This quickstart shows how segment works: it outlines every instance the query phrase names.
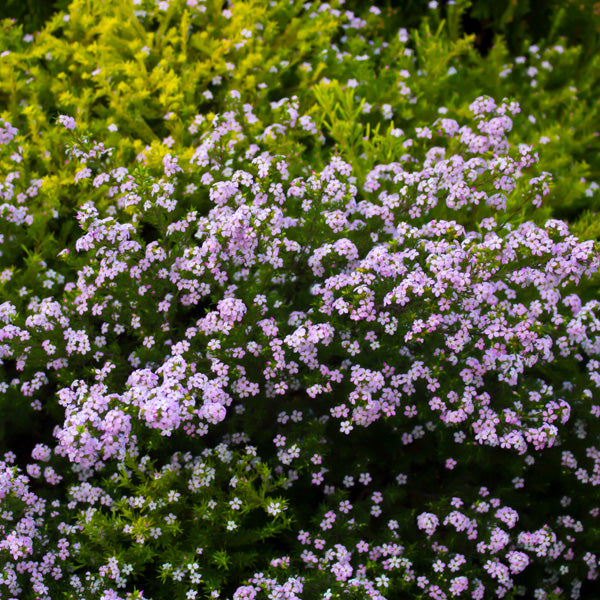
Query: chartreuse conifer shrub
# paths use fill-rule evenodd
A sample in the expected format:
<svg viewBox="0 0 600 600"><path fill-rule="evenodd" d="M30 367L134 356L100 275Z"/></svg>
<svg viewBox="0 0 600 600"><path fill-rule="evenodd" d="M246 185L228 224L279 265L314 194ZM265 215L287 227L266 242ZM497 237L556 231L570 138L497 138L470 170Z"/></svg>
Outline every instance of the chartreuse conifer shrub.
<svg viewBox="0 0 600 600"><path fill-rule="evenodd" d="M529 143L538 132L523 104L502 98L445 96L421 70L420 44L444 44L442 27L435 36L402 32L387 42L368 37L378 9L358 18L333 5L255 4L267 15L284 14L276 26L301 43L304 28L332 25L328 54L289 75L257 69L272 85L249 87L232 72L211 83L213 108L147 123L151 138L139 141L143 130L93 112L113 98L95 104L82 83L80 101L45 117L50 93L23 117L32 102L11 91L0 129L2 273L0 312L0 403L7 418L0 474L0 591L7 598L193 599L352 598L593 598L598 576L600 450L600 351L598 302L592 298L600 260L597 244L577 237L544 206L554 195L543 164L553 144ZM188 13L217 27L250 19L249 4L170 3L117 6L135 13L110 24L158 34L161 49ZM66 31L87 18L83 4L72 4L69 19L58 19L36 40L24 43L11 27L5 33L13 48L2 60L20 60L59 24L64 52L81 42L86 26L70 39ZM37 77L27 87L14 69L14 87L33 95ZM256 44L267 26L265 22L242 36ZM387 50L403 57L401 65L378 63ZM455 57L466 91L478 89ZM103 15L101 4L88 3L89 14ZM432 66L445 53L428 50ZM191 71L172 67L175 79Z"/></svg>

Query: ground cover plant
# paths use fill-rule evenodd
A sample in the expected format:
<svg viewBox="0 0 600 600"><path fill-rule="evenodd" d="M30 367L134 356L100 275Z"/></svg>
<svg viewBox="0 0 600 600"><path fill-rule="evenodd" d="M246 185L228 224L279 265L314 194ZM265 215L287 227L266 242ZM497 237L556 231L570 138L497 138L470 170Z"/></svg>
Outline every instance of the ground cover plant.
<svg viewBox="0 0 600 600"><path fill-rule="evenodd" d="M373 6L356 15L341 4L270 2L144 2L75 2L35 38L5 21L1 61L0 192L0 392L2 456L0 468L0 593L6 598L221 598L230 600L296 598L594 598L598 578L600 450L600 358L596 200L596 58L581 60L581 48L553 43L512 61L502 43L480 58L458 28L461 6L431 13L418 31L390 30L383 11ZM573 228L559 218L562 210L574 216Z"/></svg>

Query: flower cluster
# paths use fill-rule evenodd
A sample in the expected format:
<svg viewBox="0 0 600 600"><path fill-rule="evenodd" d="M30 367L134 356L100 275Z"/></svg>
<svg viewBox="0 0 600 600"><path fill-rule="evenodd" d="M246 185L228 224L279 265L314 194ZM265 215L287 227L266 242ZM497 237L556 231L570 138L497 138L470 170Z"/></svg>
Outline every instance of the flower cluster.
<svg viewBox="0 0 600 600"><path fill-rule="evenodd" d="M9 298L0 304L0 408L10 407L11 442L0 465L0 589L11 597L131 599L152 598L291 599L357 597L383 600L413 595L427 598L582 597L598 577L597 535L600 506L593 492L599 481L600 304L588 293L600 267L597 243L578 238L561 219L540 219L552 191L538 148L517 134L528 115L516 101L480 96L461 109L452 106L381 133L370 129L374 110L360 72L345 86L324 77L314 84L311 110L299 96L252 100L235 88L236 66L227 60L204 93L207 102L220 98L222 111L204 115L160 114L171 135L139 149L134 162L112 141L121 124L93 133L65 114L51 125L70 140L63 148L69 184L79 200L57 224L18 197L35 198L45 184L6 174L1 187L0 237L13 247L37 237L43 225L56 229L49 262L32 252L2 277ZM372 43L373 55L350 53L351 40L324 50L323 62L340 76L386 50ZM369 21L327 4L302 8L324 27L342 18L350 34L367 29ZM259 43L267 24L235 29L227 44L232 54ZM409 108L420 101L408 71L392 69L403 82L397 88ZM3 120L0 135L10 152L23 135ZM394 43L414 70L408 33L402 30ZM187 2L188 21L206 19L203 2ZM209 36L193 33L190 44L210 53ZM380 117L389 122L400 108L384 101ZM146 24L150 2L137 3L135 18ZM234 10L224 8L218 23L234 20ZM290 63L266 66L283 75ZM155 11L171 14L168 2L160 2ZM280 21L285 22L284 4L275 2ZM185 130L193 141L180 149Z"/></svg>

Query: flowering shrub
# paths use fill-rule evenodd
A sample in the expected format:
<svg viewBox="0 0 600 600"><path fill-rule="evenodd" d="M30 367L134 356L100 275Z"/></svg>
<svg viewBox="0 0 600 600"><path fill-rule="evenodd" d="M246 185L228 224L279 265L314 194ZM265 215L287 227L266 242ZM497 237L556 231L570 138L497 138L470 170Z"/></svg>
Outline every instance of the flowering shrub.
<svg viewBox="0 0 600 600"><path fill-rule="evenodd" d="M3 203L0 208L5 297L0 305L0 405L9 420L1 436L6 447L0 466L0 591L9 598L221 598L230 600L296 598L591 598L598 574L600 451L600 322L593 294L600 258L596 242L577 237L543 205L553 196L543 157L549 146L526 144L533 122L518 101L481 96L428 110L440 97L427 77L419 78L405 100L381 104L381 115L372 115L376 87L365 84L377 45L348 37L348 55L324 64L341 77L312 80L318 64L297 71L299 93L269 99L269 84L255 96L235 74L217 83L216 112L196 116L182 100L171 140L139 146L135 125L121 137L93 116L82 92L81 113L58 113L39 134L50 144L43 179L32 169L15 171L32 122L4 118L0 127ZM166 46L171 19L209 19L203 3L145 5L135 16ZM362 20L327 5L323 9L275 4L274 10L296 10L311 27L333 27L342 18L363 29ZM237 26L253 5L237 4L217 16ZM87 15L76 2L71 8L73 38ZM288 30L310 56L314 48L292 26ZM380 125L398 110L406 110L402 124ZM210 34L197 43L212 54ZM419 67L411 52L404 53L413 72ZM163 79L165 99L177 88ZM434 50L440 39L416 44ZM408 41L402 32L389 51ZM372 52L364 61L352 46ZM353 74L364 83L340 84ZM73 199L65 206L59 200L66 191Z"/></svg>

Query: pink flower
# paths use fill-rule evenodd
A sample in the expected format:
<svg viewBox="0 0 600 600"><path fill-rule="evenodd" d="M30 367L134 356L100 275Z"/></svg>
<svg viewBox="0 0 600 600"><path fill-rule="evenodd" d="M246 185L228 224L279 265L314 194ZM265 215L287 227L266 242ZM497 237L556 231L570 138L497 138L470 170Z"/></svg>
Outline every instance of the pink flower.
<svg viewBox="0 0 600 600"><path fill-rule="evenodd" d="M217 302L217 308L221 317L225 322L234 323L242 320L244 315L246 314L246 307L243 301L235 298L226 298Z"/></svg>
<svg viewBox="0 0 600 600"><path fill-rule="evenodd" d="M220 404L216 403L210 403L204 405L201 410L201 415L210 423L215 424L220 422L224 420L226 416L226 411L225 407Z"/></svg>
<svg viewBox="0 0 600 600"><path fill-rule="evenodd" d="M439 524L439 519L435 514L426 512L420 514L417 518L417 524L419 529L423 530L430 536L434 533L437 528Z"/></svg>
<svg viewBox="0 0 600 600"><path fill-rule="evenodd" d="M73 117L72 117L65 115L60 115L57 120L58 123L63 125L66 129L71 130L72 130L76 127L76 123Z"/></svg>
<svg viewBox="0 0 600 600"><path fill-rule="evenodd" d="M457 461L452 458L448 458L445 463L445 467L450 470L453 470L457 463Z"/></svg>

